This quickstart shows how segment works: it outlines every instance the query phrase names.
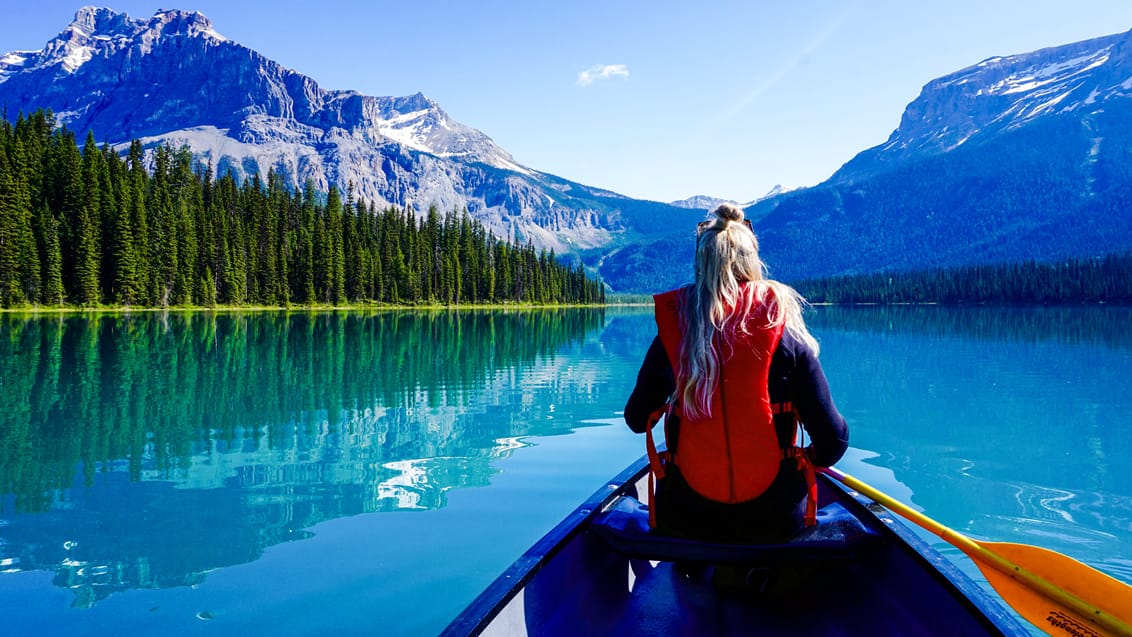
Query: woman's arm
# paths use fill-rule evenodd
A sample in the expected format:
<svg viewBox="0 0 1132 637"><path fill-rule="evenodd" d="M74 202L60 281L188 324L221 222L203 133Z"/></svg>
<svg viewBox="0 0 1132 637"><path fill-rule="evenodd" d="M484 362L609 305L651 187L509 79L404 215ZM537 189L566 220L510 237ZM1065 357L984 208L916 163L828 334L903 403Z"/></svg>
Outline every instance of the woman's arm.
<svg viewBox="0 0 1132 637"><path fill-rule="evenodd" d="M831 466L841 458L848 446L848 428L845 420L837 409L832 397L826 376L816 355L804 344L796 342L796 366L791 385L792 398L802 424L812 442L808 450L811 461L816 465L823 467Z"/></svg>
<svg viewBox="0 0 1132 637"><path fill-rule="evenodd" d="M652 341L638 374L636 384L624 409L624 418L630 429L636 433L644 433L647 427L649 418L656 410L662 407L675 388L674 374L659 336Z"/></svg>

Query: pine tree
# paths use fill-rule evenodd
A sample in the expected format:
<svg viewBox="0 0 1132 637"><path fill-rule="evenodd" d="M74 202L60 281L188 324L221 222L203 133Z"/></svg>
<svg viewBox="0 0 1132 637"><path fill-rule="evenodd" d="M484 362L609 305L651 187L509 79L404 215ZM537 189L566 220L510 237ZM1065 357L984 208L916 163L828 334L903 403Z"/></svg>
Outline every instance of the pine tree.
<svg viewBox="0 0 1132 637"><path fill-rule="evenodd" d="M314 272L314 242L316 211L314 184L313 180L308 179L304 187L300 209L299 225L297 234L296 259L296 267L292 274L295 281L296 301L307 306L315 301Z"/></svg>
<svg viewBox="0 0 1132 637"><path fill-rule="evenodd" d="M199 248L196 224L197 210L203 208L203 199L200 184L193 172L191 152L186 146L176 151L173 160L172 186L174 195L174 222L176 230L178 261L174 277L174 303L180 305L192 304L198 296L197 289L200 279L198 272L198 262Z"/></svg>
<svg viewBox="0 0 1132 637"><path fill-rule="evenodd" d="M150 221L150 241L148 258L152 273L149 296L154 304L163 307L170 305L173 300L174 286L178 270L178 250L177 227L174 211L174 193L171 181L171 158L169 149L163 145L155 149L153 173L147 201L147 217Z"/></svg>
<svg viewBox="0 0 1132 637"><path fill-rule="evenodd" d="M78 252L80 220L83 204L82 160L72 132L60 128L52 137L48 153L48 170L46 176L46 199L49 210L53 212L58 224L64 298L77 301L78 293L77 256Z"/></svg>
<svg viewBox="0 0 1132 637"><path fill-rule="evenodd" d="M100 267L101 263L101 206L102 196L99 175L99 161L102 156L91 131L84 145L82 169L83 199L75 230L75 257L76 301L83 306L92 306L101 303Z"/></svg>
<svg viewBox="0 0 1132 637"><path fill-rule="evenodd" d="M150 247L149 224L146 203L149 186L149 178L144 165L144 153L141 143L135 139L130 146L128 154L128 172L126 196L123 206L127 209L133 242L132 256L134 261L135 277L133 293L136 300L139 304L148 306L153 304L154 300L151 294L154 288L152 281L154 276L150 261Z"/></svg>
<svg viewBox="0 0 1132 637"><path fill-rule="evenodd" d="M343 243L343 218L341 200L339 193L336 187L332 185L328 192L326 208L327 228L326 237L329 262L329 279L328 302L341 305L345 300L345 255Z"/></svg>
<svg viewBox="0 0 1132 637"><path fill-rule="evenodd" d="M41 301L44 305L55 306L63 305L64 297L64 289L62 275L62 257L60 239L60 225L56 218L48 209L44 208L39 216L42 228L43 256L43 272Z"/></svg>
<svg viewBox="0 0 1132 637"><path fill-rule="evenodd" d="M17 206L13 175L7 153L0 149L0 306L11 307L26 302L20 286L21 273L23 268L21 261L22 253L19 243L19 228L22 218Z"/></svg>
<svg viewBox="0 0 1132 637"><path fill-rule="evenodd" d="M133 234L133 221L129 205L131 184L127 183L124 167L115 154L107 153L107 175L117 195L114 200L109 240L109 258L113 275L110 298L116 303L128 306L137 303L140 289L136 255L136 244Z"/></svg>
<svg viewBox="0 0 1132 637"><path fill-rule="evenodd" d="M219 285L217 272L222 270L219 255L219 235L221 231L222 217L216 213L214 204L215 194L212 168L209 163L197 177L201 199L199 207L194 211L194 223L197 230L198 255L197 268L202 278L197 287L201 304L216 305ZM206 303L206 298L211 298L211 301ZM207 282L208 291L203 285Z"/></svg>
<svg viewBox="0 0 1132 637"><path fill-rule="evenodd" d="M41 266L33 229L32 200L33 189L38 193L40 187L33 188L33 183L40 180L38 170L32 170L31 165L40 163L30 161L24 141L17 137L12 150L12 199L14 207L15 237L15 248L20 265L16 278L22 302L38 303L40 299Z"/></svg>
<svg viewBox="0 0 1132 637"><path fill-rule="evenodd" d="M270 295L276 299L275 303L284 306L289 306L292 298L289 282L289 262L294 249L295 239L289 219L291 215L290 197L279 175L274 175L274 179L269 179L269 188L267 203L270 212L269 221L274 224L275 246L273 253L275 260L273 286Z"/></svg>

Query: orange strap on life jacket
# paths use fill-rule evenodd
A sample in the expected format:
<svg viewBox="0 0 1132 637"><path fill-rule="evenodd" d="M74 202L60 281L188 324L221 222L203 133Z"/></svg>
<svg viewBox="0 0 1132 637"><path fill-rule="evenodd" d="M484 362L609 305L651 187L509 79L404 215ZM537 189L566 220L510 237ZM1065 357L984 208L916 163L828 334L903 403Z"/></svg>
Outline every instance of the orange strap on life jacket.
<svg viewBox="0 0 1132 637"><path fill-rule="evenodd" d="M806 480L808 496L804 520L804 526L809 527L816 526L817 522L816 516L818 495L817 470L815 466L811 461L803 448L794 446L784 451L784 457L795 459L798 468Z"/></svg>
<svg viewBox="0 0 1132 637"><path fill-rule="evenodd" d="M650 414L646 430L646 444L650 467L648 479L648 493L649 525L651 529L656 529L656 503L655 499L656 487L656 481L663 478L665 474L665 464L668 459L668 451L658 452L652 432L654 427L665 412L667 405Z"/></svg>
<svg viewBox="0 0 1132 637"><path fill-rule="evenodd" d="M804 523L806 527L816 526L817 522L816 518L818 491L816 474L817 470L802 447L797 447L797 421L799 416L795 413L795 444L784 451L784 458L794 458L798 468L806 480L808 497L804 519ZM776 416L782 414L795 412L794 408L792 402L772 403L772 413Z"/></svg>

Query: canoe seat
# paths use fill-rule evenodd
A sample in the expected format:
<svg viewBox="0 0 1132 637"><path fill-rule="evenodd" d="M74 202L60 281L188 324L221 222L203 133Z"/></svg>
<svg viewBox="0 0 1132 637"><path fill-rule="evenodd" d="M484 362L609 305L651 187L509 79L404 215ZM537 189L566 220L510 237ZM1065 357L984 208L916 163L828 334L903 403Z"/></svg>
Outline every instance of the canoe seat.
<svg viewBox="0 0 1132 637"><path fill-rule="evenodd" d="M818 525L804 530L787 542L764 544L740 544L707 542L663 535L650 530L648 522L648 507L633 497L623 496L588 522L588 529L603 540L613 549L627 557L672 562L682 561L715 564L769 564L806 561L827 561L858 556L864 547L880 542L881 534L865 525L840 504L832 503L817 510Z"/></svg>

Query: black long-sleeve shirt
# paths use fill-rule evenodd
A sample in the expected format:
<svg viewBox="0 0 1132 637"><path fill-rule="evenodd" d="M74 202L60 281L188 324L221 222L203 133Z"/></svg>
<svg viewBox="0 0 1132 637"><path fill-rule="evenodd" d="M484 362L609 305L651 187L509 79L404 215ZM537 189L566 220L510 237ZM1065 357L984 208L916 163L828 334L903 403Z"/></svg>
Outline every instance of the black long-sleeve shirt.
<svg viewBox="0 0 1132 637"><path fill-rule="evenodd" d="M794 460L784 460L774 482L763 495L750 502L726 504L704 498L691 489L675 469L657 493L657 512L662 530L707 539L769 539L791 534L800 526L806 491L805 481ZM826 377L813 350L785 331L771 361L768 391L772 403L792 402L811 443L806 449L811 461L818 466L830 466L839 460L848 446L848 429L832 398ZM624 415L627 424L634 432L644 433L649 416L662 406L675 389L674 372L658 336L652 342L639 371L636 385L625 406ZM780 446L787 447L792 443L793 423L778 428ZM667 423L669 438L679 436L678 423ZM679 442L669 439L668 446L672 448Z"/></svg>

